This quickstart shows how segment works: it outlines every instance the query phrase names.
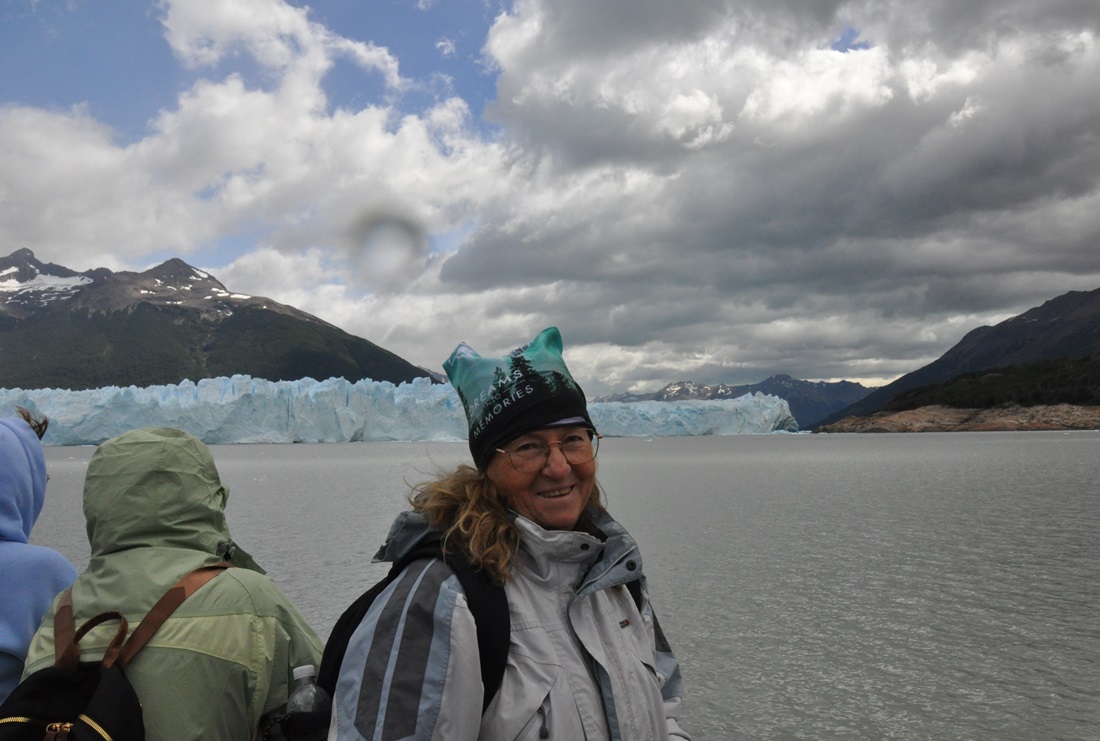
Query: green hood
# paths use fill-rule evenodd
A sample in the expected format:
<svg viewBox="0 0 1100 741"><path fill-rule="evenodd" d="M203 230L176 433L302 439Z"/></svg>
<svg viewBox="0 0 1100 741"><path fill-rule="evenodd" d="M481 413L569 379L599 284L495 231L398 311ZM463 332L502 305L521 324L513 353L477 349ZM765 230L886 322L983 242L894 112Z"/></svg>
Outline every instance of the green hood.
<svg viewBox="0 0 1100 741"><path fill-rule="evenodd" d="M222 484L209 448L195 437L173 428L144 428L125 433L100 445L89 461L84 488L84 509L92 559L136 548L165 548L195 550L229 560L235 565L263 572L248 555L233 543L224 514L229 489Z"/></svg>

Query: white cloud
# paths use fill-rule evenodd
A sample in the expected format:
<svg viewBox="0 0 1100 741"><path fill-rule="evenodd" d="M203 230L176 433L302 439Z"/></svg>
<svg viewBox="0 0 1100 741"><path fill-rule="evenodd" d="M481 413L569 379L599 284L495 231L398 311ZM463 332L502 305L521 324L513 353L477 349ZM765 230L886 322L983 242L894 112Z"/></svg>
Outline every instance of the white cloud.
<svg viewBox="0 0 1100 741"><path fill-rule="evenodd" d="M238 50L246 53L261 65L274 71L284 71L289 76L306 73L316 79L331 67L333 55L345 55L364 67L381 73L390 87L402 86L397 60L387 51L374 45L343 38L308 20L308 9L268 0L234 0L228 3L217 0L187 0L187 2L165 2L166 14L164 20L167 41L180 58L190 65L213 67Z"/></svg>
<svg viewBox="0 0 1100 741"><path fill-rule="evenodd" d="M436 48L443 57L453 57L456 52L456 45L453 39L443 37L436 42Z"/></svg>
<svg viewBox="0 0 1100 741"><path fill-rule="evenodd" d="M85 110L46 110L10 105L0 109L0 239L74 268L138 266L151 256L198 253L229 289L290 303L434 369L461 339L489 352L510 350L550 324L562 327L570 363L590 394L655 388L678 379L745 384L781 371L802 378L889 380L939 356L969 329L1011 315L1068 290L1100 286L1100 107L1097 9L1072 2L787 2L520 0L503 8L485 37L484 60L498 77L487 134L469 102L425 79L403 78L397 56L374 40L350 38L314 19L310 10L273 1L166 3L165 38L180 58L203 76L153 119L145 137L126 145ZM353 261L365 232L355 228L381 218L402 228L415 247L385 281ZM337 61L349 62L380 83L381 95L356 107L331 105L322 86ZM432 32L428 54L456 64L452 39ZM838 52L829 45L851 28L868 47ZM236 245L221 266L207 257L222 244Z"/></svg>

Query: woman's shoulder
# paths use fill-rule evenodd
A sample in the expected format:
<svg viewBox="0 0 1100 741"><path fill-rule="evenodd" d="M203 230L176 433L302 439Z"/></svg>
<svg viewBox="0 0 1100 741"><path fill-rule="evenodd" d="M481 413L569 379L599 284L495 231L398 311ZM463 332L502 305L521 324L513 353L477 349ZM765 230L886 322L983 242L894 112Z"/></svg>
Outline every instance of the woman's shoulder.
<svg viewBox="0 0 1100 741"><path fill-rule="evenodd" d="M394 593L406 595L410 593L425 594L438 594L444 591L462 593L462 581L458 576L457 571L470 568L456 558L440 555L427 555L409 560L391 580L388 590Z"/></svg>
<svg viewBox="0 0 1100 741"><path fill-rule="evenodd" d="M359 616L355 622L378 624L394 621L431 620L442 615L452 616L456 610L469 614L472 604L479 603L480 588L477 577L470 578L468 566L461 579L458 574L463 569L453 559L436 556L410 560L365 591L349 609Z"/></svg>

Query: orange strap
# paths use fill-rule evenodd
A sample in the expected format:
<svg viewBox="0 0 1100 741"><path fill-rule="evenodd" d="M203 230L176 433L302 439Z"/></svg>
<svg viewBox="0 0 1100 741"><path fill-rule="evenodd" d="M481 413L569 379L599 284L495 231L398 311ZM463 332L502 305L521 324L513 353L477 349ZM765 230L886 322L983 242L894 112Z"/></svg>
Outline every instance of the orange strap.
<svg viewBox="0 0 1100 741"><path fill-rule="evenodd" d="M63 593L54 620L55 665L75 671L79 660L79 642L88 631L106 621L119 620L119 626L101 661L102 667L107 668L118 662L119 666L125 666L148 641L179 605L202 586L226 569L232 566L226 562L220 562L191 571L161 597L126 641L127 621L120 611L111 611L100 613L86 621L79 630L75 629L72 602L71 587Z"/></svg>

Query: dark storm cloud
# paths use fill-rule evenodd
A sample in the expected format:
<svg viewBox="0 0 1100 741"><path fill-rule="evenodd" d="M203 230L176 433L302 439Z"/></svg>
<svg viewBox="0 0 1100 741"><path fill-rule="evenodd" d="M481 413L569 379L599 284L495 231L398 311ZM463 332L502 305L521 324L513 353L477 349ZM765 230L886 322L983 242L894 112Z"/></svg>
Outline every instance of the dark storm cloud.
<svg viewBox="0 0 1100 741"><path fill-rule="evenodd" d="M711 0L521 0L505 5L486 36L482 59L497 81L486 130L469 102L451 97L414 112L397 106L401 92L430 82L402 77L411 67L373 39L347 39L313 21L307 9L273 3L245 25L222 3L195 0L190 4L168 3L166 37L187 63L235 64L223 50L238 49L269 75L267 88L250 88L242 75L203 79L152 120L150 136L124 147L90 114L0 106L0 189L10 196L0 206L0 237L81 269L114 262L82 263L98 248L118 262L260 236L224 270L208 265L228 286L297 305L420 364L436 367L460 339L486 352L508 351L548 325L561 326L571 367L590 393L654 389L677 380L752 384L781 371L797 377L887 381L935 359L974 327L1002 320L1070 290L1100 287L1100 4L1092 0L927 1ZM414 259L398 260L384 291L377 289L376 264L340 260L349 230L367 242L360 218L381 209L399 216ZM386 79L386 99L330 112L322 84L334 60L354 58Z"/></svg>

